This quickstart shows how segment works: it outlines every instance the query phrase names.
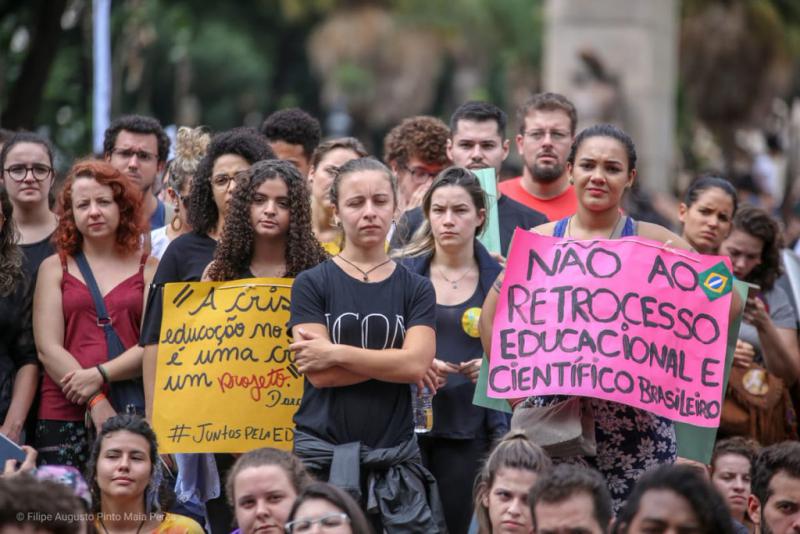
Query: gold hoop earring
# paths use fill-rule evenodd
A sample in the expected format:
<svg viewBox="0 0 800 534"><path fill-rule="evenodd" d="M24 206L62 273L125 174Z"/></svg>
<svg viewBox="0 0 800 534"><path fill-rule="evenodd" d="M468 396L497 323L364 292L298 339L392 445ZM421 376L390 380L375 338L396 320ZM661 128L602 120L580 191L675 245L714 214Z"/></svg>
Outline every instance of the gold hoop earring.
<svg viewBox="0 0 800 534"><path fill-rule="evenodd" d="M179 232L182 228L183 224L181 219L179 217L175 216L170 224L171 229L175 232ZM177 228L176 225L176 220L177 222Z"/></svg>

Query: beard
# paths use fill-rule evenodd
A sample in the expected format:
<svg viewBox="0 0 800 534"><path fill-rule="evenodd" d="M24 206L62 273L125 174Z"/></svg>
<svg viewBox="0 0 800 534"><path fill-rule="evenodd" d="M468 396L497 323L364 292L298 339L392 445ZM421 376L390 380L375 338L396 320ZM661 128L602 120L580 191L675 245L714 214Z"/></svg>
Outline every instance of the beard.
<svg viewBox="0 0 800 534"><path fill-rule="evenodd" d="M551 183L559 179L563 174L565 167L563 164L546 165L545 166L534 163L532 167L529 167L534 182Z"/></svg>

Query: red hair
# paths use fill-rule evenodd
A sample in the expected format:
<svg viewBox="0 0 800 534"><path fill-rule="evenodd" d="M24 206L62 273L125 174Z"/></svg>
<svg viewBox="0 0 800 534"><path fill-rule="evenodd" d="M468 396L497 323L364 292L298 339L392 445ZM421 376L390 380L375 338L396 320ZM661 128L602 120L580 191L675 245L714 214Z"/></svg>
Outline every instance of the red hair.
<svg viewBox="0 0 800 534"><path fill-rule="evenodd" d="M119 251L127 253L139 250L142 246L142 236L147 229L142 210L142 193L133 186L127 178L107 162L97 159L84 159L74 164L69 173L57 201L57 212L59 216L59 224L54 237L56 247L59 253L73 255L77 254L82 249L83 237L76 226L72 206L72 186L77 178L92 178L99 183L112 189L113 199L119 210L119 225L116 232L116 246Z"/></svg>

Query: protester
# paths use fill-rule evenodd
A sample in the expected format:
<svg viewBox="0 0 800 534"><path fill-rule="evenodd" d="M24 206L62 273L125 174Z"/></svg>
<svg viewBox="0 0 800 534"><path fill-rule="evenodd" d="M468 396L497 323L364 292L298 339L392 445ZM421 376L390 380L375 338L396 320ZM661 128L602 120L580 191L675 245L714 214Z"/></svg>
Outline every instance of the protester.
<svg viewBox="0 0 800 534"><path fill-rule="evenodd" d="M9 195L13 208L13 217L20 235L19 244L24 254L24 271L31 281L35 283L40 265L43 260L55 252L51 239L59 220L50 208L50 195L55 176L53 165L52 147L46 139L33 133L19 132L9 138L0 152L0 169L2 169L2 181Z"/></svg>
<svg viewBox="0 0 800 534"><path fill-rule="evenodd" d="M608 532L612 516L611 496L601 475L593 469L570 464L560 464L550 471L543 474L532 487L529 494L529 504L534 530L538 534L603 534Z"/></svg>
<svg viewBox="0 0 800 534"><path fill-rule="evenodd" d="M467 102L459 107L452 115L450 121L451 138L447 141L447 155L454 165L472 170L493 169L496 179L500 176L501 167L509 152L509 142L505 137L507 118L506 114L494 105L483 102ZM516 228L529 229L548 221L544 215L525 206L507 196L501 195L497 200L496 208L499 221L500 253L505 256ZM408 243L425 218L420 207L405 212L397 224L397 228L391 239L391 248L399 248Z"/></svg>
<svg viewBox="0 0 800 534"><path fill-rule="evenodd" d="M363 495L363 505L370 501L370 518L377 530L445 532L435 480L420 463L411 409L411 383L419 382L431 366L434 355L435 294L429 281L400 267L387 256L385 242L396 207L396 185L393 175L383 164L368 157L344 163L333 181L330 193L336 216L341 220L345 243L340 254L299 275L292 288L290 325L294 339L295 365L305 374L304 393L294 420L296 426L294 451L319 478ZM347 462L347 468L331 469L341 461Z"/></svg>
<svg viewBox="0 0 800 534"><path fill-rule="evenodd" d="M748 516L760 529L763 534L788 534L800 532L800 443L787 441L761 449L752 467L752 492L748 505Z"/></svg>
<svg viewBox="0 0 800 534"><path fill-rule="evenodd" d="M569 179L566 162L575 133L577 124L577 115L574 105L562 95L555 93L541 93L530 96L517 111L517 119L519 130L515 140L517 148L524 164L522 176L499 183L500 192L532 209L542 213L550 220L557 220L574 214L577 208L577 198Z"/></svg>
<svg viewBox="0 0 800 534"><path fill-rule="evenodd" d="M0 422L0 433L19 444L30 441L33 436L25 436L25 425L38 385L39 373L37 355L32 333L32 283L23 271L23 254L16 242L18 235L13 215L13 207L6 189L0 186Z"/></svg>
<svg viewBox="0 0 800 534"><path fill-rule="evenodd" d="M442 171L424 197L422 207L426 219L424 228L410 244L398 253L403 265L412 272L431 279L436 293L436 355L433 370L435 376L446 382L433 398L433 426L430 432L417 435L424 464L436 478L439 485L449 532L467 532L470 520L470 503L472 482L492 443L508 431L508 422L505 414L473 405L472 400L483 354L478 331L480 308L501 268L477 240L486 222L486 204L485 195L477 178L466 168L452 167Z"/></svg>
<svg viewBox="0 0 800 534"><path fill-rule="evenodd" d="M626 133L611 125L602 124L587 128L576 137L567 160L568 171L578 199L576 215L537 227L534 232L574 240L611 239L636 235L660 242L670 242L672 247L689 250L689 245L679 237L662 227L648 223L635 221L620 213L620 203L625 190L632 185L636 177L636 154L633 142ZM578 457L602 473L610 487L616 512L620 509L636 480L649 467L657 463L673 463L676 458L676 441L673 423L668 419L616 402L598 399L589 399L593 414L598 455L591 457ZM488 352L491 345L491 332L502 274L485 301L481 319L481 331L484 349ZM568 400L564 395L517 399L512 404L526 408L549 406Z"/></svg>
<svg viewBox="0 0 800 534"><path fill-rule="evenodd" d="M332 182L340 167L348 161L367 156L367 151L357 139L349 137L328 140L322 143L315 149L311 159L311 165L308 176L311 196L311 216L313 231L318 241L329 254L334 255L339 253L342 242L342 234L340 226L336 224L333 205L330 198L330 191Z"/></svg>
<svg viewBox="0 0 800 534"><path fill-rule="evenodd" d="M721 245L720 253L730 257L736 278L759 286L758 295L748 297L733 363L739 366L748 367L754 362L764 366L771 373L783 379L787 385L793 384L800 375L800 351L792 307L786 294L774 283L781 274L780 253L782 238L778 224L762 209L746 206L739 209L733 220L733 231Z"/></svg>
<svg viewBox="0 0 800 534"><path fill-rule="evenodd" d="M415 116L403 120L388 133L384 139L384 160L398 179L398 211L402 212L420 206L424 195L439 172L449 164L446 148L450 133L449 128L438 118L427 116Z"/></svg>
<svg viewBox="0 0 800 534"><path fill-rule="evenodd" d="M142 192L142 210L151 230L164 226L172 220L172 214L165 204L155 196L156 180L164 170L169 152L170 141L159 122L151 117L136 115L127 115L115 119L105 131L103 149L105 159L137 188Z"/></svg>
<svg viewBox="0 0 800 534"><path fill-rule="evenodd" d="M699 534L734 534L733 522L722 498L702 476L693 467L664 465L644 474L636 484L624 508L618 516L612 531L617 534L641 534L655 532L695 532Z"/></svg>
<svg viewBox="0 0 800 534"><path fill-rule="evenodd" d="M318 120L299 108L292 108L276 111L266 118L261 127L261 132L267 139L277 158L288 161L294 165L304 178L308 175L312 154L321 140L321 128Z"/></svg>
<svg viewBox="0 0 800 534"><path fill-rule="evenodd" d="M289 453L272 448L259 448L248 452L240 456L229 472L226 483L226 492L228 501L235 511L235 517L238 528L236 532L242 534L253 534L261 531L279 534L284 532L284 527L297 497L312 481L302 462Z"/></svg>
<svg viewBox="0 0 800 534"><path fill-rule="evenodd" d="M200 534L204 532L201 526L188 517L165 512L169 491L163 483L163 468L158 454L156 436L145 420L137 415L120 414L108 419L103 425L93 445L87 470L92 498L96 530L105 534L112 534L132 532L159 534Z"/></svg>
<svg viewBox="0 0 800 534"><path fill-rule="evenodd" d="M227 212L223 232L212 263L208 266L206 278L213 281L221 281L257 277L276 278L297 276L301 271L315 266L328 257L315 238L311 229L310 205L305 182L296 167L282 160L256 162L248 171L237 176L240 181L233 193Z"/></svg>
<svg viewBox="0 0 800 534"><path fill-rule="evenodd" d="M682 237L698 252L702 254L718 254L721 243L727 238L731 231L733 218L737 208L737 199L736 192L731 183L723 178L710 175L699 178L691 183L684 195L683 201L679 207L679 218L683 226Z"/></svg>
<svg viewBox="0 0 800 534"><path fill-rule="evenodd" d="M541 448L528 440L522 433L512 433L503 438L488 457L475 480L473 499L479 534L529 534L534 531L528 502L528 495L531 488L540 476L551 468L551 461Z"/></svg>
<svg viewBox="0 0 800 534"><path fill-rule="evenodd" d="M181 235L192 231L188 219L186 200L188 200L192 181L202 157L205 155L211 136L201 128L180 127L177 132L174 159L169 162L166 173L168 177L166 191L166 198L173 207L174 217L164 226L151 231L151 254L156 258L161 259L169 243Z"/></svg>
<svg viewBox="0 0 800 534"><path fill-rule="evenodd" d="M97 429L119 409L127 409L118 398L116 407L110 402L123 386L121 382L141 377L142 349L137 345L144 301L158 261L142 252L142 235L146 228L142 213L141 195L115 168L101 160L83 160L72 167L58 201L59 225L55 236L57 253L44 261L40 269L35 293L33 317L35 341L44 370L35 441L42 463L71 465L82 469L88 458L88 436L84 421L87 413ZM97 327L105 322L113 328L124 352L114 356L103 328ZM107 319L102 320L91 291L98 291L107 310ZM92 282L86 278L88 272L96 282L96 288L90 289Z"/></svg>
<svg viewBox="0 0 800 534"><path fill-rule="evenodd" d="M28 473L11 478L0 478L0 533L35 532L39 534L83 534L89 532L85 525L81 520L81 505L79 499L65 486L57 482L46 480L38 480Z"/></svg>
<svg viewBox="0 0 800 534"><path fill-rule="evenodd" d="M313 482L302 491L296 500L289 515L285 530L289 534L300 534L320 531L331 534L372 534L373 532L364 514L351 496L344 491L330 484L322 482ZM315 525L319 525L319 530L315 529Z"/></svg>
<svg viewBox="0 0 800 534"><path fill-rule="evenodd" d="M716 443L712 456L710 467L711 482L724 498L734 521L745 527L747 520L746 515L749 497L751 493L751 468L757 454L757 444L750 440L740 437L727 438Z"/></svg>
<svg viewBox="0 0 800 534"><path fill-rule="evenodd" d="M192 185L188 206L189 222L193 230L175 239L166 250L154 278L154 288L148 301L139 344L144 346L143 371L147 415L151 417L157 355L163 308L163 288L166 283L181 281L199 281L206 267L211 261L223 230L227 207L235 186L235 175L250 168L255 162L275 157L262 135L251 129L238 128L216 134L212 139L207 152L199 164ZM178 463L186 462L179 471L176 487L184 487L183 497L190 500L205 502L211 531L215 534L229 531L232 514L222 496L205 500L215 493L220 473L224 474L232 463L231 455L218 455L214 465L212 456L177 456ZM196 476L200 472L209 474L203 477Z"/></svg>

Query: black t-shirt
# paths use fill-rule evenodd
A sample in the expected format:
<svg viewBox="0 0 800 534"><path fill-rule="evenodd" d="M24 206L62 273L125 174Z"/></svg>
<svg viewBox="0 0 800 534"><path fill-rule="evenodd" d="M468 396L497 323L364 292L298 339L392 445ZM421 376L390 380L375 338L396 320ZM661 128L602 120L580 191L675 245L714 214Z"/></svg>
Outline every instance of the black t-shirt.
<svg viewBox="0 0 800 534"><path fill-rule="evenodd" d="M547 216L512 199L505 194L499 198L497 205L499 220L499 229L501 252L506 257L508 253L508 249L514 232L517 227L527 230L536 226L548 222ZM424 215L421 208L417 207L404 213L398 222L390 243L390 249L399 249L408 243L416 230L420 227L424 220Z"/></svg>
<svg viewBox="0 0 800 534"><path fill-rule="evenodd" d="M38 364L36 348L34 344L31 320L32 294L33 285L26 280L21 280L11 294L4 297L0 296L0 421L4 420L12 399L13 385L16 373L21 367L27 364Z"/></svg>
<svg viewBox="0 0 800 534"><path fill-rule="evenodd" d="M326 325L332 342L370 349L402 348L406 331L413 326L435 326L435 294L430 281L398 265L388 279L374 283L366 283L349 276L330 259L315 267L299 274L292 287L290 326L307 323ZM355 385L317 389L306 378L301 404L294 418L297 429L335 444L359 441L370 447L391 447L413 436L410 388L408 384L391 383L373 379Z"/></svg>
<svg viewBox="0 0 800 534"><path fill-rule="evenodd" d="M44 239L38 242L29 244L23 244L19 245L24 257L23 262L23 270L29 278L34 286L37 278L39 268L44 259L56 253L52 239L53 235L51 234Z"/></svg>
<svg viewBox="0 0 800 534"><path fill-rule="evenodd" d="M178 237L170 243L160 261L149 292L144 319L139 341L140 346L152 345L159 342L163 309L163 288L166 283L185 281L199 281L207 265L212 261L217 244L215 240L204 234L191 232Z"/></svg>
<svg viewBox="0 0 800 534"><path fill-rule="evenodd" d="M460 439L468 439L487 436L490 432L489 411L472 403L475 386L467 376L457 373L450 373L446 385L438 390L433 398L434 420L430 436ZM478 332L478 323L484 296L479 284L474 293L467 301L454 305L436 304L436 357L442 361L458 364L474 359L482 357L483 351Z"/></svg>

